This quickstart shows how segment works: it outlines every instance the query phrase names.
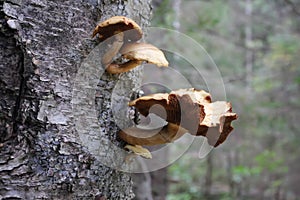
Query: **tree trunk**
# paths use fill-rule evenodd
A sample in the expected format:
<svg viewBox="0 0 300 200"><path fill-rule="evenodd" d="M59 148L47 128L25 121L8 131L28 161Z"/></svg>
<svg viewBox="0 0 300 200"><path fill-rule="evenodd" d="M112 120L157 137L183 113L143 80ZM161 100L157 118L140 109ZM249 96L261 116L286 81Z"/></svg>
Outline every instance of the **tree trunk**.
<svg viewBox="0 0 300 200"><path fill-rule="evenodd" d="M252 44L253 43L252 25L252 0L246 0L245 11L246 21L247 19L245 26L245 39L246 55L245 59L246 75L246 82L247 92L248 94L252 94L252 84L253 74L253 68L254 60L253 62L254 54ZM253 95L249 95L250 98Z"/></svg>
<svg viewBox="0 0 300 200"><path fill-rule="evenodd" d="M96 39L91 39L91 34L97 23L115 15L123 15L133 19L143 27L149 23L151 9L149 0L135 0L121 1L105 0L101 1L93 0L79 1L12 0L8 1L0 1L0 94L0 199L87 199L104 197L108 199L133 199L131 176L127 174L109 166L96 155L87 144L83 143L76 122L79 113L74 113L74 104L78 111L74 98L74 89L78 75L83 65L89 62L93 63L103 75L98 79L98 86L90 91L95 91L94 99L80 98L91 102L98 107L97 125L100 131L95 134L100 138L98 147L109 141L120 146L121 144L116 137L116 133L119 129L114 120L112 101L112 94L119 79L123 82L115 93L113 98L123 98L123 102L129 99L133 90L139 87L141 70L137 69L121 75L110 75L106 74L99 60L91 61L94 57L89 55L98 44ZM116 156L119 152L107 151L106 157ZM87 141L95 136L91 133L87 133Z"/></svg>
<svg viewBox="0 0 300 200"><path fill-rule="evenodd" d="M211 191L213 180L212 181L213 171L213 154L211 151L210 154L208 154L206 162L207 166L206 170L205 181L204 188L204 192L203 192L205 197L209 199L211 195Z"/></svg>

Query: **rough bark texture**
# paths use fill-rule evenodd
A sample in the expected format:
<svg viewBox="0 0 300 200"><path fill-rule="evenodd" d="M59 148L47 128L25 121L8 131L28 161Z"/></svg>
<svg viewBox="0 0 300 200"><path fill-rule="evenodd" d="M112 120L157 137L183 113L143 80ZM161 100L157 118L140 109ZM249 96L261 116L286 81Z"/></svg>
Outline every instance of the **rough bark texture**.
<svg viewBox="0 0 300 200"><path fill-rule="evenodd" d="M150 1L135 0L121 1L105 0L101 1L93 0L56 1L36 0L12 0L0 2L0 110L0 199L89 199L96 197L104 196L108 199L133 199L132 182L129 175L105 166L89 152L87 148L82 146L78 138L78 134L73 121L72 102L72 93L74 81L81 63L97 44L97 40L91 40L91 33L98 22L115 15L124 15L133 19L143 27L148 24L150 15ZM99 109L98 118L101 129L100 135L104 138L118 144L115 135L119 128L115 124L112 114L111 101L111 94L117 81L122 78L123 82L116 97L126 94L130 95L132 91L139 83L140 69L125 74L112 76L105 73L99 82L97 89L99 94L96 99L96 104Z"/></svg>

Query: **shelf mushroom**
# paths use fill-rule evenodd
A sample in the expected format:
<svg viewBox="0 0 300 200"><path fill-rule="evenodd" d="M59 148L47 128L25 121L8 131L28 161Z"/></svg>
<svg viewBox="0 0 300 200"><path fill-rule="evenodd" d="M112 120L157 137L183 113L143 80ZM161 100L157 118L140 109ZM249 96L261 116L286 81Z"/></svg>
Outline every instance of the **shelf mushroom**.
<svg viewBox="0 0 300 200"><path fill-rule="evenodd" d="M169 123L160 130L145 130L135 127L129 128L118 133L120 137L129 144L125 147L133 151L137 150L144 153L138 155L146 155L151 154L148 150L141 147L141 145L150 145L163 144L174 141L179 138L185 133L189 133L196 136L203 136L207 138L210 145L216 147L225 141L228 135L233 129L231 122L237 119L237 114L232 112L232 107L230 103L222 101L212 102L210 94L202 90L196 90L193 88L188 89L182 89L169 93L160 93L147 96L141 97L129 103L129 106L134 106L140 113L142 115L146 117L149 115L154 114L166 120ZM133 146L137 145L137 148L129 148L133 145ZM168 138L167 140L161 138Z"/></svg>
<svg viewBox="0 0 300 200"><path fill-rule="evenodd" d="M167 121L181 126L188 129L192 135L197 135L198 125L204 120L205 116L204 107L203 103L211 103L211 95L203 90L197 90L193 89L182 89L168 93L159 93L142 97L139 98L131 102L129 102L129 106L134 106L144 116L148 116L149 113L153 113L163 118ZM159 106L155 106L153 105L161 105Z"/></svg>
<svg viewBox="0 0 300 200"><path fill-rule="evenodd" d="M140 65L144 62L154 64L158 66L159 67L167 67L169 63L165 57L163 52L156 47L150 44L144 43L128 43L123 45L121 49L120 48L121 58L128 60L126 61L128 62L117 64L119 63L114 62L108 65L107 70L108 72L113 74L126 72L134 68L139 65Z"/></svg>
<svg viewBox="0 0 300 200"><path fill-rule="evenodd" d="M100 41L101 42L112 37L113 40L111 48L109 48L107 52L103 55L102 60L103 65L106 66L111 63L113 59L117 54L124 43L132 42L136 42L142 38L143 33L139 25L131 19L128 18L123 16L114 16L102 22L97 25L93 32L92 37L96 36L98 33Z"/></svg>
<svg viewBox="0 0 300 200"><path fill-rule="evenodd" d="M199 136L204 136L208 139L208 143L213 146L216 147L223 143L226 139L227 137L233 129L234 128L230 125L232 121L237 119L237 117L238 117L236 113L232 113L232 107L231 103L223 101L216 101L216 102L204 104L205 116L203 120L199 125L199 127L196 135Z"/></svg>
<svg viewBox="0 0 300 200"><path fill-rule="evenodd" d="M158 66L168 67L168 62L165 57L163 52L154 46L150 44L144 43L138 43L136 42L142 38L143 33L141 29L138 24L133 21L133 20L123 16L116 16L104 21L97 25L93 32L93 37L98 34L101 42L109 38L113 39L111 47L105 52L102 58L102 63L106 69L109 73L114 74L126 72L141 64L145 62L154 64ZM124 63L113 62L114 57L119 53L121 53L121 59L126 60Z"/></svg>
<svg viewBox="0 0 300 200"><path fill-rule="evenodd" d="M131 127L127 129L123 130L121 130L118 134L120 138L128 143L125 147L125 148L130 150L134 152L136 154L148 159L153 158L151 154L147 149L142 147L143 145L150 146L169 143L173 142L179 138L183 135L188 132L187 130L175 124L171 123L167 123L165 126L151 130L147 129L144 129L140 127Z"/></svg>

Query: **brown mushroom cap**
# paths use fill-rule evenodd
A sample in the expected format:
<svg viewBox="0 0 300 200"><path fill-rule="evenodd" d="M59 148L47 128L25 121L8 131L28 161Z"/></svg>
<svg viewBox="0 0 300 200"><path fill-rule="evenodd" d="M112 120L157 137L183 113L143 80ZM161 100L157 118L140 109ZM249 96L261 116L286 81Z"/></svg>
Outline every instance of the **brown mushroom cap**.
<svg viewBox="0 0 300 200"><path fill-rule="evenodd" d="M202 90L197 90L193 88L189 89L181 89L176 91L172 91L170 94L166 93L159 93L141 97L133 101L129 102L129 106L134 106L143 116L148 116L149 112L153 113L165 119L169 122L179 125L183 123L187 126L198 124L203 120L205 116L203 103L209 103L211 100L210 94ZM153 106L157 104L161 106L166 110L162 110L161 107ZM164 115L167 113L167 116Z"/></svg>
<svg viewBox="0 0 300 200"><path fill-rule="evenodd" d="M209 103L205 103L204 106L205 117L203 121L201 122L198 130L197 135L201 135L207 137L208 141L209 144L214 146L215 147L216 147L225 141L227 137L233 129L234 128L230 125L232 121L237 119L237 117L238 117L236 113L232 113L232 108L231 103L226 102L222 101L216 101L218 102Z"/></svg>
<svg viewBox="0 0 300 200"><path fill-rule="evenodd" d="M207 92L203 90L198 90L193 88L189 88L187 89L179 89L175 91L172 91L170 94L184 95L189 95L193 102L196 102L200 104L203 103L211 103L211 95Z"/></svg>
<svg viewBox="0 0 300 200"><path fill-rule="evenodd" d="M156 47L150 44L144 43L126 43L128 44L124 44L120 50L120 52L124 58L131 60L142 61L143 61L154 64L160 67L160 66L167 67L169 63L168 62L165 57L163 52Z"/></svg>
<svg viewBox="0 0 300 200"><path fill-rule="evenodd" d="M207 137L210 145L214 145L215 147L222 143L233 129L230 122L237 119L237 114L232 112L231 104L226 102L220 101L211 103L211 96L206 92L202 90L196 90L192 88L190 89L182 89L175 91L173 91L169 94L165 93L165 94L160 93L142 97L135 100L129 103L129 106L134 106L142 115L147 116L150 112L156 114L161 117L166 119L169 122L180 126L188 130L190 134L198 136L199 135ZM210 131L207 135L209 128L216 128L218 132L210 134ZM155 109L154 104L160 105L166 110ZM168 116L163 116L166 112Z"/></svg>
<svg viewBox="0 0 300 200"><path fill-rule="evenodd" d="M123 32L124 32L124 40L129 40L133 42L137 41L142 38L143 33L142 30L138 24L131 19L128 18L123 16L114 16L102 22L97 25L93 32L93 37L97 34L99 34L99 37L101 41L103 41L108 38L118 33Z"/></svg>

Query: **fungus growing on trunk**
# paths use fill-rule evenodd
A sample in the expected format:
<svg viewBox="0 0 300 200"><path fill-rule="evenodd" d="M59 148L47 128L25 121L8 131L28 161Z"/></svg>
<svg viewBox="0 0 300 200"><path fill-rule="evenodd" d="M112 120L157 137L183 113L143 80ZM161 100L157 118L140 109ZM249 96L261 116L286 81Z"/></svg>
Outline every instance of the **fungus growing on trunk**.
<svg viewBox="0 0 300 200"><path fill-rule="evenodd" d="M160 128L155 129L151 130L147 130L136 127L131 127L127 129L123 130L121 130L118 134L120 138L128 143L129 144L124 147L126 148L133 151L135 154L140 155L146 158L152 158L151 153L146 149L141 146L143 145L150 146L169 143L173 142L179 138L183 135L188 132L187 130L177 125L172 123L168 123L168 124Z"/></svg>
<svg viewBox="0 0 300 200"><path fill-rule="evenodd" d="M111 63L113 59L117 54L124 43L132 42L136 42L142 38L143 33L141 29L138 24L133 21L133 20L123 16L114 16L102 22L97 25L93 32L92 37L96 36L98 33L100 41L101 42L112 37L112 45L107 52L103 55L102 59L102 63L105 67L106 66Z"/></svg>
<svg viewBox="0 0 300 200"><path fill-rule="evenodd" d="M216 147L225 141L228 135L233 129L231 122L237 119L237 114L232 112L232 107L230 103L222 101L212 102L210 94L202 90L192 89L182 89L168 93L159 93L141 97L129 103L129 106L133 106L138 110L140 114L146 117L153 114L164 119L169 123L159 129L145 130L135 126L119 132L119 136L130 145L154 145L172 142L180 137L185 133L189 133L196 136L202 136L207 137L209 145Z"/></svg>
<svg viewBox="0 0 300 200"><path fill-rule="evenodd" d="M146 130L135 127L131 127L122 131L120 131L119 135L123 140L128 142L129 144L140 145L144 145L151 146L160 144L164 144L168 143L173 142L179 138L184 134L188 132L187 130L177 125L172 123L168 123L168 124L164 126L161 128L150 130ZM128 132L131 134L126 134Z"/></svg>
<svg viewBox="0 0 300 200"><path fill-rule="evenodd" d="M92 37L93 37L98 34L101 42L110 37L121 32L125 32L124 39L125 42L134 42L140 40L142 37L143 33L139 25L131 19L124 16L114 16L98 24L94 30L93 33Z"/></svg>
<svg viewBox="0 0 300 200"><path fill-rule="evenodd" d="M227 137L233 129L234 128L230 125L232 121L237 119L237 115L236 113L232 113L232 107L231 103L222 101L216 101L216 102L204 104L204 108L205 116L204 120L201 122L199 128L197 132L197 136L201 135L207 137L208 141L209 144L215 147L216 147L225 141ZM209 129L214 129L210 132Z"/></svg>
<svg viewBox="0 0 300 200"><path fill-rule="evenodd" d="M168 62L165 57L163 52L154 46L150 44L144 43L126 43L128 44L124 44L120 50L121 56L124 59L128 60L128 61L124 63L118 64L114 62L108 65L107 70L108 72L113 74L118 73L126 72L134 68L139 65L140 65L144 62L154 64L158 66L159 67L167 67L169 63Z"/></svg>
<svg viewBox="0 0 300 200"><path fill-rule="evenodd" d="M210 94L202 90L196 90L192 88L190 89L181 89L176 91L172 91L170 94L166 93L159 93L142 97L139 98L131 102L129 102L129 106L134 106L143 116L148 116L149 112L153 113L161 117L166 119L166 121L179 125L189 130L191 134L196 135L197 133L198 126L203 120L205 116L204 107L203 103L210 103L211 99ZM167 114L166 117L164 116L166 111ZM161 105L159 107L153 105Z"/></svg>
<svg viewBox="0 0 300 200"><path fill-rule="evenodd" d="M113 40L110 48L106 51L102 58L102 63L105 67L108 72L114 74L126 72L141 64L145 62L154 64L158 66L162 66L167 67L168 63L162 51L150 44L144 43L138 43L136 42L142 38L143 33L141 29L138 24L133 21L133 20L123 16L115 16L98 24L94 30L92 37L98 34L101 42L109 38ZM121 53L121 59L125 59L127 61L125 63L121 63L113 62L114 57L119 53Z"/></svg>

